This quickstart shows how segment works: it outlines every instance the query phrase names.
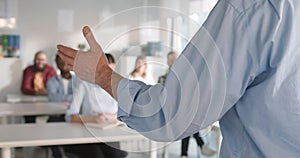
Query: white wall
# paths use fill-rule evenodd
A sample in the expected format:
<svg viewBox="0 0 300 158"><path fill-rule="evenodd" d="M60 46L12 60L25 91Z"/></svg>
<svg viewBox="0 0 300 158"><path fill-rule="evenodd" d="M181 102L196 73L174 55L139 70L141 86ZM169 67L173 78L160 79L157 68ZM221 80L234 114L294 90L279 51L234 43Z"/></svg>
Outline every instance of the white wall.
<svg viewBox="0 0 300 158"><path fill-rule="evenodd" d="M126 9L137 7L143 5L143 1L139 0L112 0L108 1L90 0L83 1L81 0L19 0L18 11L19 9L19 31L21 35L22 58L25 65L31 64L34 53L39 50L45 50L47 54L51 57L56 53L56 44L61 43L76 48L78 44L84 42L84 40L81 34L81 29L84 25L88 25L92 27L96 26L102 19L99 18L113 15L113 14ZM58 32L57 24L58 18L58 10L70 10L74 12L74 30L70 32ZM117 19L122 21L116 21L114 25L121 23L130 23L131 21L130 17L123 19ZM98 38L100 43L112 40L105 37L107 36L102 36Z"/></svg>
<svg viewBox="0 0 300 158"><path fill-rule="evenodd" d="M8 59L0 59L0 75L1 73L0 82L0 102L4 102L5 100L6 94L10 93L12 94L16 94L20 93L21 81L22 67L22 60L14 58L10 58Z"/></svg>

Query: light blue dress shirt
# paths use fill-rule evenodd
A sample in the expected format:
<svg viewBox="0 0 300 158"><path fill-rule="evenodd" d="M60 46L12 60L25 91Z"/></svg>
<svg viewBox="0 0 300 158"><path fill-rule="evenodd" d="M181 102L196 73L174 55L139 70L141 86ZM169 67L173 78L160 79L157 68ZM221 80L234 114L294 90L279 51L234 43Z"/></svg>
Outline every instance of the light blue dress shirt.
<svg viewBox="0 0 300 158"><path fill-rule="evenodd" d="M117 93L119 106L118 118L129 126L149 138L159 141L171 141L180 139L190 135L206 127L219 119L223 137L220 158L259 158L263 157L274 158L300 158L300 24L300 0L220 0L215 7L204 24L199 30L174 64L166 80L165 87L159 84L152 86L146 85L142 82L123 79L119 83Z"/></svg>
<svg viewBox="0 0 300 158"><path fill-rule="evenodd" d="M72 79L74 76L73 74L71 79L69 79L67 91L66 93L64 87L63 83L63 79L61 75L58 75L51 78L51 79L47 81L47 93L49 101L54 102L62 102L64 101L71 102L73 98L72 83Z"/></svg>
<svg viewBox="0 0 300 158"><path fill-rule="evenodd" d="M85 81L80 80L78 77L73 77L73 92L74 98L67 111L65 117L66 121L70 122L71 118L71 116L76 114L87 115L99 115L99 113L112 114L116 114L118 109L118 105L116 101L104 90L97 85L89 83Z"/></svg>

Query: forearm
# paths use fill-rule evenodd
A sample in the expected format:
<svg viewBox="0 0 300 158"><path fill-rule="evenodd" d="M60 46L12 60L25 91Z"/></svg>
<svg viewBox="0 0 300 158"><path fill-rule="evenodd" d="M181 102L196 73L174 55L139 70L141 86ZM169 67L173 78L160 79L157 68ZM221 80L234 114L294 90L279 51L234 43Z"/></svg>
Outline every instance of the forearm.
<svg viewBox="0 0 300 158"><path fill-rule="evenodd" d="M114 123L118 121L117 120L116 114L108 114L92 115L86 115L75 114L71 115L71 117L70 122L75 123L89 123L87 122L94 123L98 123L100 124L106 122Z"/></svg>
<svg viewBox="0 0 300 158"><path fill-rule="evenodd" d="M117 115L115 114L102 114L102 116L105 120L106 121L111 122L109 123L114 123L118 122Z"/></svg>
<svg viewBox="0 0 300 158"><path fill-rule="evenodd" d="M70 122L73 123L85 123L90 122L95 123L97 122L95 116L85 116L77 114L73 115L72 114Z"/></svg>

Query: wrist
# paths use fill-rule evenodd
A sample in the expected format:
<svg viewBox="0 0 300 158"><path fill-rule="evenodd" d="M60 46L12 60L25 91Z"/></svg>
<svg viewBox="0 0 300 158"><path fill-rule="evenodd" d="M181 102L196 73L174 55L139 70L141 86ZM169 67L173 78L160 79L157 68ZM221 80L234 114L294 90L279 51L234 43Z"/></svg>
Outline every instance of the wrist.
<svg viewBox="0 0 300 158"><path fill-rule="evenodd" d="M103 65L103 68L102 66L101 71L96 73L95 81L97 85L98 85L106 91L113 97L116 99L117 99L117 87L119 82L123 77L115 72L107 65Z"/></svg>
<svg viewBox="0 0 300 158"><path fill-rule="evenodd" d="M111 80L112 72L113 72L109 67L108 65L103 65L100 70L101 71L96 72L95 75L95 83L105 90L109 93L112 94L110 93L111 91Z"/></svg>

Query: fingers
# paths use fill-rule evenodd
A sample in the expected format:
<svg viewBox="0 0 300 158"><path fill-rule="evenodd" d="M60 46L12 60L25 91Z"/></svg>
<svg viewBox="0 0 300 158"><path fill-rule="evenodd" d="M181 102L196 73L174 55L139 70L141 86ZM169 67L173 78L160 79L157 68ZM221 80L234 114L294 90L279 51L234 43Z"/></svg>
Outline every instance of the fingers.
<svg viewBox="0 0 300 158"><path fill-rule="evenodd" d="M63 59L61 60L64 60L67 64L67 65L70 70L73 70L74 61L77 54L77 50L72 49L72 48L61 45L57 45L58 52L57 50L58 55Z"/></svg>
<svg viewBox="0 0 300 158"><path fill-rule="evenodd" d="M83 27L83 33L91 49L96 49L100 48L100 47L96 40L95 39L93 34L91 30L88 26L84 26L86 27Z"/></svg>
<svg viewBox="0 0 300 158"><path fill-rule="evenodd" d="M58 50L57 52L61 59L66 62L69 69L69 70L73 70L73 68L75 57L73 58L64 54L64 53Z"/></svg>
<svg viewBox="0 0 300 158"><path fill-rule="evenodd" d="M61 45L57 45L57 47L58 51L59 51L67 56L72 57L70 58L75 58L77 53L77 50L73 49L72 48Z"/></svg>

